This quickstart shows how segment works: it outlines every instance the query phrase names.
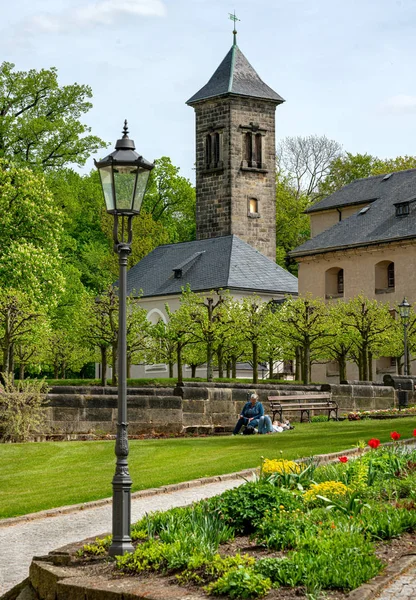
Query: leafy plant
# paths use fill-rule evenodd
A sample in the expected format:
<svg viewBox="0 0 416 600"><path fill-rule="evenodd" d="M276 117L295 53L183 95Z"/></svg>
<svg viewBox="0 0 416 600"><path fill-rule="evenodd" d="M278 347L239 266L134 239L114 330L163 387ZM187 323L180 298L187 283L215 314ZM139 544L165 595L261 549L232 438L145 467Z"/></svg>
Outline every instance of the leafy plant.
<svg viewBox="0 0 416 600"><path fill-rule="evenodd" d="M101 538L96 538L95 543L85 544L78 550L76 554L80 557L91 556L99 556L107 554L108 548L110 547L112 539L111 535Z"/></svg>
<svg viewBox="0 0 416 600"><path fill-rule="evenodd" d="M360 492L356 491L351 494L346 496L344 499L340 498L339 500L331 500L327 498L322 496L318 496L321 500L327 504L327 510L335 510L347 515L358 516L364 508L370 508L369 504L365 504L359 496Z"/></svg>
<svg viewBox="0 0 416 600"><path fill-rule="evenodd" d="M346 497L350 490L346 485L339 481L324 481L324 482L312 484L310 488L304 493L304 502L310 505L319 505L322 501L322 497L328 498L332 500L340 498Z"/></svg>
<svg viewBox="0 0 416 600"><path fill-rule="evenodd" d="M267 482L260 481L258 482L249 482L242 486L227 491L220 496L212 499L208 502L208 509L218 514L227 524L231 525L236 532L240 533L249 534L254 532L262 521L267 510L272 510L273 508L282 507L287 510L294 510L303 506L302 499L299 494L283 489L277 488Z"/></svg>
<svg viewBox="0 0 416 600"><path fill-rule="evenodd" d="M45 421L45 417L44 398L47 388L43 380L18 380L14 382L11 374L7 373L2 373L4 384L0 386L0 437L3 441L20 442L28 440L33 433L41 429Z"/></svg>
<svg viewBox="0 0 416 600"><path fill-rule="evenodd" d="M261 597L267 594L271 588L272 584L269 578L264 578L262 574L256 572L252 569L241 567L230 570L217 580L205 587L205 591L213 595L227 595L231 598L256 598Z"/></svg>

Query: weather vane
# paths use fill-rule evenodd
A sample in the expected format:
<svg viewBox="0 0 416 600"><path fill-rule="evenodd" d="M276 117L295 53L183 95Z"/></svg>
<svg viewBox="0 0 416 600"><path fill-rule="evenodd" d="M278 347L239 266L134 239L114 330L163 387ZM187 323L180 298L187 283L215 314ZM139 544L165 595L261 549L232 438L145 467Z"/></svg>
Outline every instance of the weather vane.
<svg viewBox="0 0 416 600"><path fill-rule="evenodd" d="M236 22L241 20L236 17L235 11L234 9L234 13L229 13L229 18L234 21L234 28L233 32L234 40L234 45L236 45L236 37L237 33L236 28Z"/></svg>

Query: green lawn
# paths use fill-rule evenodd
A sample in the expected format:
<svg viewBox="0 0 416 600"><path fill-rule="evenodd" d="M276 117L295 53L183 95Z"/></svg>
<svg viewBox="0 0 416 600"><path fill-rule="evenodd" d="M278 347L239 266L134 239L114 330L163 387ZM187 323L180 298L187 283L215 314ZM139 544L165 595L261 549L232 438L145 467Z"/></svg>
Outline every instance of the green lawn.
<svg viewBox="0 0 416 600"><path fill-rule="evenodd" d="M134 491L188 480L200 477L222 474L258 466L262 456L271 458L280 456L281 451L286 459L338 451L355 446L358 441L377 437L383 442L390 441L389 434L393 429L401 433L403 439L412 437L416 424L416 417L402 419L331 422L327 423L297 424L295 430L276 435L166 439L156 440L130 441L129 462ZM111 496L111 482L114 471L114 442L102 441L98 442L73 442L0 444L0 518L15 516L50 508L94 500Z"/></svg>

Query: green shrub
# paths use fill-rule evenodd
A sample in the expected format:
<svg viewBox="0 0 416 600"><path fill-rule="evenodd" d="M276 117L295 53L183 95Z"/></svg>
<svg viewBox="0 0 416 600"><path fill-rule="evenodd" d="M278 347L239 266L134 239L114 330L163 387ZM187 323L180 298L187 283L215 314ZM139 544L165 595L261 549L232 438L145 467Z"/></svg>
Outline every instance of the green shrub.
<svg viewBox="0 0 416 600"><path fill-rule="evenodd" d="M47 387L44 380L17 380L14 382L11 374L3 374L4 382L3 387L0 383L0 439L4 441L15 442L20 442L27 441L33 433L43 429L45 421L45 395L47 391Z"/></svg>
<svg viewBox="0 0 416 600"><path fill-rule="evenodd" d="M290 587L294 587L300 585L304 582L304 571L300 566L290 559L286 557L282 558L266 558L258 560L254 568L254 570L264 577L269 578L274 586L279 585Z"/></svg>
<svg viewBox="0 0 416 600"><path fill-rule="evenodd" d="M224 521L232 526L236 532L247 534L253 533L262 521L267 510L280 509L290 510L301 509L303 505L300 495L292 491L283 489L279 489L267 482L249 482L241 486L227 491L220 496L214 498L209 501L207 505L209 510L219 515Z"/></svg>
<svg viewBox="0 0 416 600"><path fill-rule="evenodd" d="M270 590L272 585L270 579L264 577L260 574L249 568L239 567L240 568L230 570L217 580L205 587L205 591L213 595L226 595L232 598L240 598L244 599L261 597L267 594Z"/></svg>
<svg viewBox="0 0 416 600"><path fill-rule="evenodd" d="M95 542L90 544L85 544L81 549L77 551L76 555L80 557L91 556L99 556L107 554L108 548L111 546L112 536L110 535L103 538L96 538Z"/></svg>
<svg viewBox="0 0 416 600"><path fill-rule="evenodd" d="M294 549L298 547L303 536L308 529L316 535L318 528L311 520L308 515L300 511L286 512L274 510L266 514L264 518L258 527L256 538L257 542L275 550L281 550Z"/></svg>

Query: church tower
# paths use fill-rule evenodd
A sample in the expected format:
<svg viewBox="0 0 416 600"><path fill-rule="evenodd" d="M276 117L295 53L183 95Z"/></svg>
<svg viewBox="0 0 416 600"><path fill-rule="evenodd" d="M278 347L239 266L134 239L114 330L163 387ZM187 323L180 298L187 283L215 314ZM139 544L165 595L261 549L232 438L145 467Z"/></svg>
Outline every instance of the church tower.
<svg viewBox="0 0 416 600"><path fill-rule="evenodd" d="M196 117L196 238L200 240L234 234L274 261L276 252L275 133L275 110L277 105L284 102L283 98L263 82L238 47L234 30L234 41L232 47L206 85L190 98L187 103L194 108Z"/></svg>

